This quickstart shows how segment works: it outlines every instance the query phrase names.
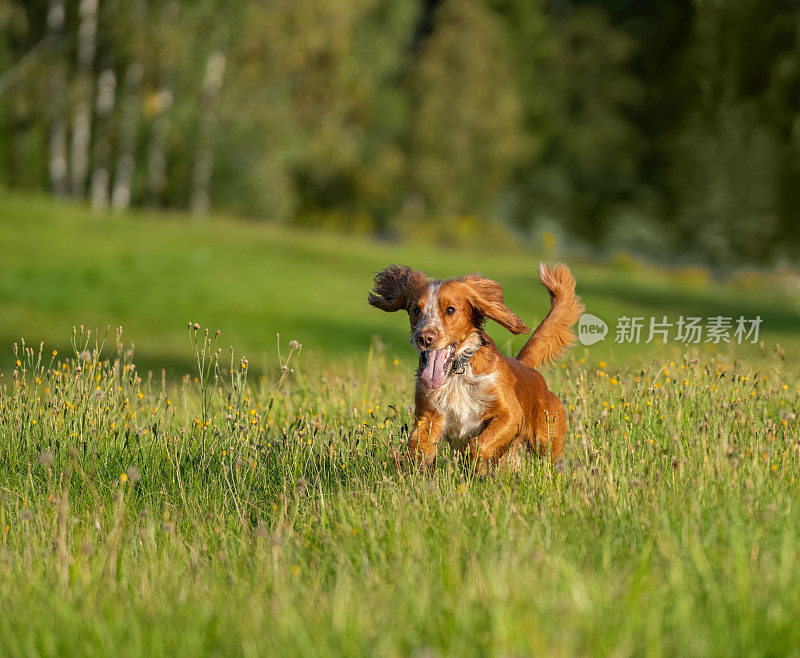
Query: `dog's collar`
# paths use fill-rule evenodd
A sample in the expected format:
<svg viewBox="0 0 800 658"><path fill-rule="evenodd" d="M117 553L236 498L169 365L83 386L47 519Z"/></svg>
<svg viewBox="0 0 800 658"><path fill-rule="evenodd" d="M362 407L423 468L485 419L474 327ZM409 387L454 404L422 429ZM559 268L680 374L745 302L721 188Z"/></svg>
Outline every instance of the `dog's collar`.
<svg viewBox="0 0 800 658"><path fill-rule="evenodd" d="M465 350L462 354L455 358L451 366L450 372L453 374L464 374L466 365L481 347L488 345L488 339L482 329L479 334L480 344L477 348L469 350Z"/></svg>
<svg viewBox="0 0 800 658"><path fill-rule="evenodd" d="M451 366L451 374L464 374L466 365L478 350L467 350L457 357L454 360Z"/></svg>

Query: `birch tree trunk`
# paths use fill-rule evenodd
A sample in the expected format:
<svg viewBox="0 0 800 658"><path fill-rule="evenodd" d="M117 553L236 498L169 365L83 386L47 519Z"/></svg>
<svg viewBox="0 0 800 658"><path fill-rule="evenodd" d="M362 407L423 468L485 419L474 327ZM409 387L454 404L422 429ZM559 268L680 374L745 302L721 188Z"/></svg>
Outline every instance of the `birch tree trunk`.
<svg viewBox="0 0 800 658"><path fill-rule="evenodd" d="M68 191L67 133L66 106L67 83L66 78L66 64L60 52L53 64L49 86L50 118L48 167L52 191L58 195L65 195ZM62 37L65 24L65 11L64 0L50 0L47 18L47 27L49 35L58 40Z"/></svg>
<svg viewBox="0 0 800 658"><path fill-rule="evenodd" d="M153 206L160 206L162 202L162 197L167 181L167 163L166 148L170 125L168 112L173 102L172 91L168 88L162 88L156 95L156 102L158 114L153 123L148 147L147 160L147 204Z"/></svg>
<svg viewBox="0 0 800 658"><path fill-rule="evenodd" d="M198 140L198 148L194 167L190 207L193 214L196 219L206 216L210 207L209 187L213 170L213 143L217 120L216 110L223 79L226 63L225 54L215 50L210 56L207 62L203 85Z"/></svg>
<svg viewBox="0 0 800 658"><path fill-rule="evenodd" d="M167 181L167 142L170 130L170 111L174 99L172 85L175 73L175 61L169 45L172 34L177 28L181 5L177 2L169 2L163 6L160 18L161 22L159 58L157 62L159 91L153 95L150 110L154 117L147 153L147 204L151 206L160 206Z"/></svg>
<svg viewBox="0 0 800 658"><path fill-rule="evenodd" d="M89 160L89 149L91 134L92 78L92 67L96 50L98 0L81 0L79 8L80 18L78 34L77 99L73 117L71 155L70 161L71 169L71 192L73 196L80 197L84 196Z"/></svg>
<svg viewBox="0 0 800 658"><path fill-rule="evenodd" d="M95 145L94 150L94 170L91 178L90 195L92 207L95 213L101 214L107 211L109 204L110 167L111 155L110 120L115 103L116 89L116 75L112 68L104 70L99 76L97 86Z"/></svg>
<svg viewBox="0 0 800 658"><path fill-rule="evenodd" d="M143 74L143 67L138 61L128 65L125 76L124 87L124 98L122 110L122 119L120 131L119 150L111 202L112 208L117 211L125 210L129 207L131 199L131 189L135 165L135 152L136 138L140 109L139 89Z"/></svg>

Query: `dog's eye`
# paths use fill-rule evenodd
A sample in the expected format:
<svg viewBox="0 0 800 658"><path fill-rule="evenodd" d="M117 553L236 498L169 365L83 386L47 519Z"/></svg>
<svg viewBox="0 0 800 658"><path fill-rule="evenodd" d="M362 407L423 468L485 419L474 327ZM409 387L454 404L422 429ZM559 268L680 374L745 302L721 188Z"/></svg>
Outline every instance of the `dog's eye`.
<svg viewBox="0 0 800 658"><path fill-rule="evenodd" d="M413 309L413 313L415 316L419 316L421 313L421 309L419 306L415 306Z"/></svg>
<svg viewBox="0 0 800 658"><path fill-rule="evenodd" d="M453 315L456 311L457 310L453 307L452 306L448 306L445 311L446 315Z"/></svg>

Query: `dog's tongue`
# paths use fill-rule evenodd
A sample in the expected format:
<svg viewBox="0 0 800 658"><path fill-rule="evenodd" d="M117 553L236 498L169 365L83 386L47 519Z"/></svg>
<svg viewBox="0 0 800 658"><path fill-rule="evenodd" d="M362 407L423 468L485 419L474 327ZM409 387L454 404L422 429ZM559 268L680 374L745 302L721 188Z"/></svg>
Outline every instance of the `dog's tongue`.
<svg viewBox="0 0 800 658"><path fill-rule="evenodd" d="M445 375L444 369L448 348L443 349L428 351L427 362L424 369L421 374L421 378L423 383L427 388L432 389L439 388L444 383Z"/></svg>

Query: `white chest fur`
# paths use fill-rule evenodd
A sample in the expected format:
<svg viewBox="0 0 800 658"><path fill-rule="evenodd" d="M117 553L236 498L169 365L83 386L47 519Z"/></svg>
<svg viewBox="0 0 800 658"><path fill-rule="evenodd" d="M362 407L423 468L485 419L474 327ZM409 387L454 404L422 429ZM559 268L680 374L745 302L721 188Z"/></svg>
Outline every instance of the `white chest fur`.
<svg viewBox="0 0 800 658"><path fill-rule="evenodd" d="M494 373L477 375L472 372L471 367L467 365L463 374L450 374L442 387L431 392L431 404L444 418L443 438L449 441L454 448L461 448L470 439L478 435L483 427L483 416L488 406L494 397L494 386L496 377Z"/></svg>

